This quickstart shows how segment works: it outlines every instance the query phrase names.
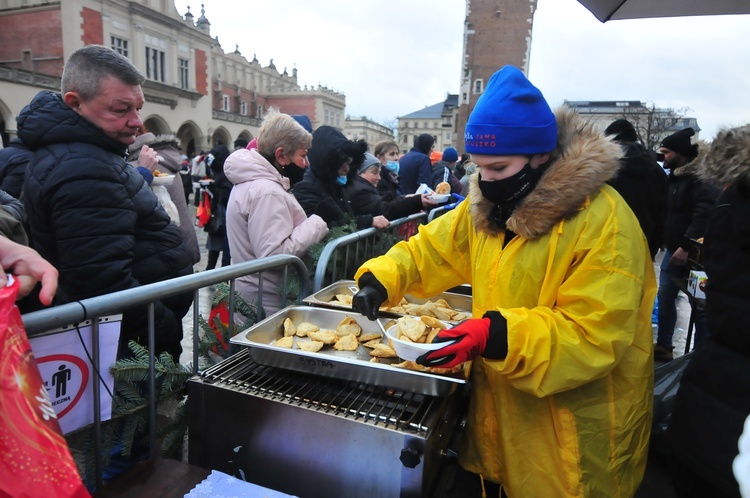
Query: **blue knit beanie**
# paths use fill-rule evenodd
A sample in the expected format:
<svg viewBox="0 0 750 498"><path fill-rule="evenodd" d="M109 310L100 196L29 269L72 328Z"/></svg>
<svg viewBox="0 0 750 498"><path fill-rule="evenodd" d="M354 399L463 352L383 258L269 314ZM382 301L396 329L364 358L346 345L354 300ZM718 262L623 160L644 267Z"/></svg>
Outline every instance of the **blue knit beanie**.
<svg viewBox="0 0 750 498"><path fill-rule="evenodd" d="M478 100L469 118L465 128L465 148L468 153L492 155L529 155L553 151L557 143L557 127L555 117L540 91L532 85L520 70L512 66L505 66L491 77L483 93Z"/></svg>
<svg viewBox="0 0 750 498"><path fill-rule="evenodd" d="M443 152L442 157L442 161L450 163L453 162L457 162L458 160L458 153L456 149L452 147L447 147Z"/></svg>

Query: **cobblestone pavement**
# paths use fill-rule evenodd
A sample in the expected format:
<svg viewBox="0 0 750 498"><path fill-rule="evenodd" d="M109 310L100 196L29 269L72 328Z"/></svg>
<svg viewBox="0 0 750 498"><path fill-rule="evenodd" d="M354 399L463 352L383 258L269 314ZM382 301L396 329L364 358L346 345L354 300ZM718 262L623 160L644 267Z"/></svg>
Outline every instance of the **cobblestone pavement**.
<svg viewBox="0 0 750 498"><path fill-rule="evenodd" d="M182 320L183 326L184 336L181 344L183 351L180 357L180 364L187 365L193 363L193 307L192 305ZM199 262L193 266L196 272L205 270L207 264L208 252L206 248L207 233L204 230L196 226L195 228L201 252L201 258ZM206 318L210 312L213 290L210 286L199 290L199 314ZM194 215L197 208L190 203L189 207L192 211Z"/></svg>

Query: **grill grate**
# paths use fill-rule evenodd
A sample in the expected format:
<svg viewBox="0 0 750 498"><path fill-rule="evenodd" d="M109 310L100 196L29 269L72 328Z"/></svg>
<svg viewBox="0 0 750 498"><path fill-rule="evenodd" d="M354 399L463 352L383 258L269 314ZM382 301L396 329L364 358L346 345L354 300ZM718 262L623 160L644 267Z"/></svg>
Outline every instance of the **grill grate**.
<svg viewBox="0 0 750 498"><path fill-rule="evenodd" d="M257 364L250 358L249 350L245 349L202 373L204 382L310 409L410 433L425 433L429 431L432 415L441 403L441 399L420 394L362 383L303 374Z"/></svg>

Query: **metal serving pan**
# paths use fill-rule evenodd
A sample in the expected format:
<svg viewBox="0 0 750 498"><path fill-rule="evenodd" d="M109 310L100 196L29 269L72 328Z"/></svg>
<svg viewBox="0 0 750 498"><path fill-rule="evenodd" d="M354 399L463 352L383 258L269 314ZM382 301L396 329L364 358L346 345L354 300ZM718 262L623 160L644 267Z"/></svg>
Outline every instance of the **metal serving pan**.
<svg viewBox="0 0 750 498"><path fill-rule="evenodd" d="M355 280L339 280L302 300L306 304L344 310L351 310L350 306L341 303L335 300L337 294L343 294L353 296L359 289ZM420 298L410 295L405 295L405 299L410 303L417 304L423 304L429 301L435 301L441 298L445 300L453 309L466 313L471 317L472 305L472 298L470 294L461 294L448 292L444 292L428 299ZM393 312L380 310L379 315L386 317L399 317L404 315Z"/></svg>
<svg viewBox="0 0 750 498"><path fill-rule="evenodd" d="M370 349L360 345L356 351L338 351L328 346L315 353L275 346L271 343L284 336L283 323L287 317L296 325L305 322L309 322L323 329L335 330L340 322L347 316L354 318L362 329L362 333L381 332L377 324L356 313L310 306L294 305L283 309L230 339L231 343L248 347L253 360L260 364L324 376L354 381L433 396L446 396L458 385L467 383L467 368L455 374L436 374L416 371L390 365L401 362L401 358L380 359L381 363L371 362ZM306 341L310 339L295 337L295 345L298 340ZM384 326L389 319L381 319Z"/></svg>

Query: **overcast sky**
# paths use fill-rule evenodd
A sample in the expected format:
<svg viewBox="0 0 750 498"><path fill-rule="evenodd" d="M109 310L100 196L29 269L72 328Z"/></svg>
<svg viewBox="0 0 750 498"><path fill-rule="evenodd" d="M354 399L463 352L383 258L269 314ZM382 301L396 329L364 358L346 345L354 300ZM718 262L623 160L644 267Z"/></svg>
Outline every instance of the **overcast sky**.
<svg viewBox="0 0 750 498"><path fill-rule="evenodd" d="M351 3L338 0L280 0L242 4L232 0L204 0L212 36L217 36L225 52L233 52L236 44L249 61L255 54L264 67L272 57L278 70L297 68L299 85L324 85L346 94L346 113L353 116L363 115L388 125L398 117L442 101L448 93L459 93L465 0L359 0ZM566 100L640 100L662 108L687 109L686 115L697 118L702 138L710 140L721 126L735 126L750 122L750 39L750 15L693 17L614 21L602 24L576 0L539 0L534 20L529 77L542 91L553 108ZM200 4L189 0L174 1L179 14L184 14L188 4L196 19L200 16Z"/></svg>

